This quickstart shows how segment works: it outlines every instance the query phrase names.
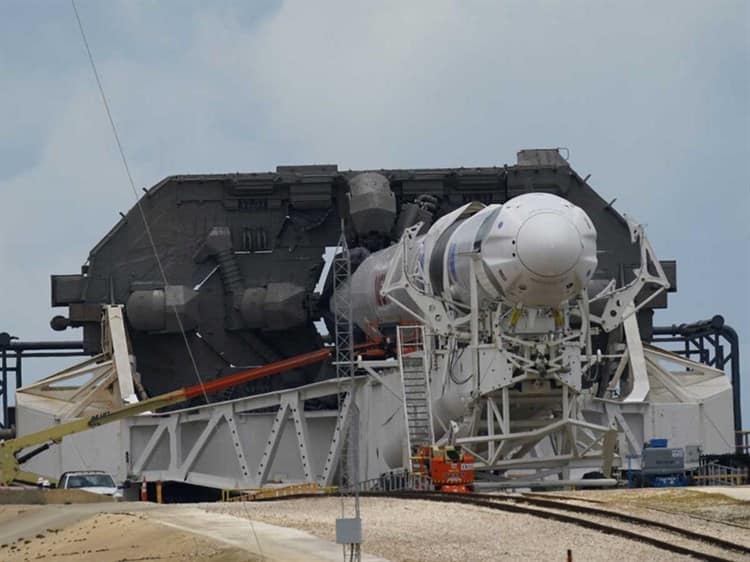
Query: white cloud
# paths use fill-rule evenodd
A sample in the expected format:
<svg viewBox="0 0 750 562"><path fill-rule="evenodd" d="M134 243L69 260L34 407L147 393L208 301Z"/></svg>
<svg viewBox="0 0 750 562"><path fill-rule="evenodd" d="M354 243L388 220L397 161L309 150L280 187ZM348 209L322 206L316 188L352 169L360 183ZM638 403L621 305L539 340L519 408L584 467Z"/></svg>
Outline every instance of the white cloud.
<svg viewBox="0 0 750 562"><path fill-rule="evenodd" d="M517 148L567 145L573 165L608 199L618 197L617 207L648 223L650 237L660 257L679 261L680 291L663 320L683 322L722 311L746 341L750 333L748 250L750 243L750 180L746 163L750 155L749 13L746 2L723 2L708 11L702 3L544 2L389 2L373 4L340 0L329 2L285 2L276 8L223 4L192 4L180 9L160 3L78 3L138 186L147 186L173 173L267 170L284 163L337 163L343 168L512 164ZM49 338L49 273L76 272L89 250L133 202L68 6L53 15L24 8L15 19L0 15L0 33L12 39L0 40L0 70L4 77L0 97L0 258L4 272L0 282L0 327L28 338ZM39 26L33 34L13 35L19 28Z"/></svg>

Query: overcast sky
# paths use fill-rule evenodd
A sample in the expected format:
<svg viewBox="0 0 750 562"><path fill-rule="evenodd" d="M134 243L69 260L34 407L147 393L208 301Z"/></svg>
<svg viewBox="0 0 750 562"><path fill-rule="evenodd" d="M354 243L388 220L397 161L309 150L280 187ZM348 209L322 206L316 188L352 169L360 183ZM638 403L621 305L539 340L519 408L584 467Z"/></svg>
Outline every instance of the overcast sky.
<svg viewBox="0 0 750 562"><path fill-rule="evenodd" d="M149 186L170 174L271 170L280 164L337 163L341 169L513 164L519 148L569 147L571 165L607 200L617 197L616 208L642 221L660 259L677 259L679 292L670 296L670 309L657 313L657 323L688 322L720 314L740 332L744 351L746 428L750 421L750 1L632 1L394 2L155 2L77 0L137 185ZM27 339L70 338L75 333L54 334L48 327L50 309L49 274L78 272L92 247L134 202L105 117L69 1L0 0L0 329ZM27 380L47 374L40 362L27 364Z"/></svg>

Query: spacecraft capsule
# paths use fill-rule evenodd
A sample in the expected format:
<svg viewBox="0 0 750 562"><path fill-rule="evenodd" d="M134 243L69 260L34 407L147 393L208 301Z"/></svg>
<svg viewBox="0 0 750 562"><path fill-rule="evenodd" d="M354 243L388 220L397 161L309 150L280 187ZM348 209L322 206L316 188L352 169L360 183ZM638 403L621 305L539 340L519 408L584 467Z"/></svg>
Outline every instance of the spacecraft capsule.
<svg viewBox="0 0 750 562"><path fill-rule="evenodd" d="M406 267L411 278L420 280L423 292L453 303L470 304L472 260L477 281L479 308L495 305L500 298L517 307L556 307L578 294L588 283L597 267L596 248L596 231L590 219L583 210L563 198L548 193L530 193L518 196L501 205L497 204L486 206L477 202L469 203L443 216L422 236L415 240L414 249L406 258ZM369 335L377 335L377 327L384 322L399 322L414 319L381 292L385 276L396 253L392 247L370 255L352 275L352 302L355 323ZM390 295L408 304L410 298L400 292Z"/></svg>

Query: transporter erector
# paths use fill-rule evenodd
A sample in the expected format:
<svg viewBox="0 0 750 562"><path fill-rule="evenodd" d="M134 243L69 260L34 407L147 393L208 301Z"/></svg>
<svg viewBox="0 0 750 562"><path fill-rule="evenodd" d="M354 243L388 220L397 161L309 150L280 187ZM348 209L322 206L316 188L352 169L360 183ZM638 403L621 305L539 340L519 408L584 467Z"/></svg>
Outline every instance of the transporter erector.
<svg viewBox="0 0 750 562"><path fill-rule="evenodd" d="M52 320L53 329L83 328L83 346L96 360L18 391L18 433L120 405L125 398L153 396L202 381L307 354L334 342L349 323L353 379L342 388L335 363L295 363L294 369L212 395L196 397L187 409L146 413L69 439L26 463L36 472L54 474L78 468L74 447L89 464L127 478L174 481L218 488L254 488L271 481L334 483L341 461L363 481L410 466L414 452L433 446L458 447L473 459L478 481L525 482L574 479L587 472L609 477L613 468L637 461L644 444L652 438L668 438L671 446L720 453L734 448L732 387L722 371L651 346L654 310L668 307L667 293L676 291L676 263L659 261L641 226L598 196L556 150L526 150L511 167L341 171L335 166L281 166L271 173L173 176L147 190L139 203L94 247L79 274L52 276L52 305L69 309ZM74 393L57 391L51 381L69 380L71 374L96 373ZM145 233L142 216L147 220L166 275L161 277ZM103 379L122 390L108 394L94 389ZM360 437L356 452L345 446L352 434ZM97 366L113 365L105 380Z"/></svg>

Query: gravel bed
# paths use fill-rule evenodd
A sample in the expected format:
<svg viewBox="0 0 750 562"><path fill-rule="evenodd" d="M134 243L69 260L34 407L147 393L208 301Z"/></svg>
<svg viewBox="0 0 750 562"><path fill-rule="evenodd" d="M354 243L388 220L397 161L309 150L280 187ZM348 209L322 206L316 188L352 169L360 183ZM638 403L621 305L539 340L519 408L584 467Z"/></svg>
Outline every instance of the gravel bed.
<svg viewBox="0 0 750 562"><path fill-rule="evenodd" d="M580 499L584 504L604 509L620 511L669 523L682 525L691 530L715 534L718 537L750 547L750 501L733 498L718 492L687 488L669 488L667 489L629 489L567 492L550 495L556 498L563 497ZM736 487L733 491L743 491L748 487Z"/></svg>
<svg viewBox="0 0 750 562"><path fill-rule="evenodd" d="M728 551L721 547L708 543L702 543L693 539L665 530L646 525L642 525L605 518L601 516L583 513L574 513L561 509L557 509L550 507L533 506L535 509L573 515L580 519L610 525L669 543L676 546L681 546L696 550L700 552L725 558L730 557L738 562L750 562L750 555L745 555L740 552ZM649 521L668 523L682 529L687 529L714 537L723 538L739 544L745 544L747 541L740 540L736 530L724 525L724 530L731 529L723 537L705 527L697 528L693 519L693 526L685 525L686 516L679 516L672 514L657 514L637 513L633 510L620 508L616 511L624 514L637 515ZM582 502L569 501L570 504L582 504ZM599 508L615 512L610 505L610 508Z"/></svg>
<svg viewBox="0 0 750 562"><path fill-rule="evenodd" d="M575 504L613 511L675 526L688 530L709 535L745 546L750 548L750 528L740 527L730 521L724 523L714 517L708 517L690 512L677 510L667 504L666 506L655 504L651 506L636 503L630 504L623 502L599 504L592 504L585 501L570 501L571 504ZM716 511L718 507L710 509Z"/></svg>
<svg viewBox="0 0 750 562"><path fill-rule="evenodd" d="M462 504L446 504L417 500L400 500L388 498L361 498L361 509L365 552L395 561L465 562L469 560L566 560L567 549L571 549L575 561L607 561L621 558L625 552L629 560L650 561L681 561L693 559L632 541L588 530L572 524L560 523L522 514L511 514ZM331 541L335 538L334 521L340 514L340 501L336 498L309 498L283 501L212 504L201 505L207 510L300 529Z"/></svg>

